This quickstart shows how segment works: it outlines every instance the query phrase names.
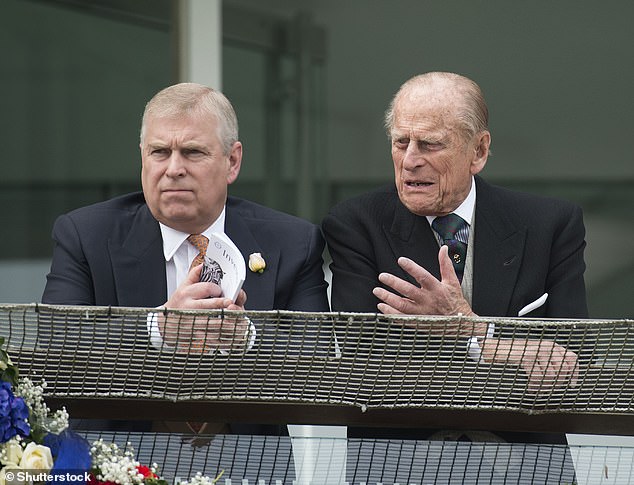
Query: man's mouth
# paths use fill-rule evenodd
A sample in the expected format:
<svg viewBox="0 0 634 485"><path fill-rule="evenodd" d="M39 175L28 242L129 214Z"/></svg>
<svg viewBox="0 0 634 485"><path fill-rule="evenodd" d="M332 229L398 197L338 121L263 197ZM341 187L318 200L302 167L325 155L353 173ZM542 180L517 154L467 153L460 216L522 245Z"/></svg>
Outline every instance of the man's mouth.
<svg viewBox="0 0 634 485"><path fill-rule="evenodd" d="M412 187L419 187L430 186L434 184L431 182L421 182L407 181L406 180L405 185Z"/></svg>

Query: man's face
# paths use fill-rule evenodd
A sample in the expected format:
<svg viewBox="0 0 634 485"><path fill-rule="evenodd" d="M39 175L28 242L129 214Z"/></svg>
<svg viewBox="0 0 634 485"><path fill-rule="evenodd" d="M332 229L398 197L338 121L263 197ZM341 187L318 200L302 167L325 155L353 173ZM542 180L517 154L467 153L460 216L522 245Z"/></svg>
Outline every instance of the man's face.
<svg viewBox="0 0 634 485"><path fill-rule="evenodd" d="M232 183L238 176L242 154L242 146L238 141L233 145L230 155L225 155L218 136L217 122L209 117L197 114L187 116L150 118L146 120L144 136L141 145L142 167L142 185L147 204L156 219L169 227L188 233L200 233L210 226L220 214L226 201L227 193L227 185Z"/></svg>
<svg viewBox="0 0 634 485"><path fill-rule="evenodd" d="M394 113L394 125L391 132L391 149L395 172L395 181L400 200L412 212L418 215L444 215L450 213L462 203L469 193L472 176L481 171L486 162L490 137L488 132L480 133L468 141L460 128L455 116L455 107L446 105L448 101L420 96L402 96L396 103Z"/></svg>

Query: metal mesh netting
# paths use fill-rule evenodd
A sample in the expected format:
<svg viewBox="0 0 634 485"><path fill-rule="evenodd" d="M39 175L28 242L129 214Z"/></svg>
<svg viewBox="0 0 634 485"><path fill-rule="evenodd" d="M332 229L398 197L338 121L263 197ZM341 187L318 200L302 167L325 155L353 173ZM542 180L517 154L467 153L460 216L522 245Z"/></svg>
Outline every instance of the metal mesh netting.
<svg viewBox="0 0 634 485"><path fill-rule="evenodd" d="M380 484L427 485L459 484L482 485L588 484L615 483L622 485L634 483L631 471L634 458L634 447L575 446L495 443L481 443L399 440L316 438L297 438L270 436L219 435L209 437L206 446L192 447L175 434L86 432L85 436L91 441L101 438L124 446L127 442L137 453L137 459L142 463L158 462L161 475L169 480L189 478L198 472L211 477L221 476L219 485L280 485L284 484L311 485L376 485Z"/></svg>
<svg viewBox="0 0 634 485"><path fill-rule="evenodd" d="M363 410L375 408L405 408L500 409L533 413L563 411L621 413L634 413L634 326L632 321L485 319L469 319L458 317L393 317L369 314L308 313L273 311L246 313L256 330L255 338L248 349L202 353L157 349L148 339L148 316L158 310L146 309L31 305L0 305L0 335L7 339L9 353L25 375L47 380L46 396L129 397L176 401L207 400L327 403L359 407ZM526 367L507 363L478 362L467 353L467 339L456 336L456 330L482 321L493 325L505 341L559 342L579 355L578 375L553 386L545 377L537 387L528 383ZM171 311L161 315L185 324L193 318L216 326L243 314L216 312Z"/></svg>

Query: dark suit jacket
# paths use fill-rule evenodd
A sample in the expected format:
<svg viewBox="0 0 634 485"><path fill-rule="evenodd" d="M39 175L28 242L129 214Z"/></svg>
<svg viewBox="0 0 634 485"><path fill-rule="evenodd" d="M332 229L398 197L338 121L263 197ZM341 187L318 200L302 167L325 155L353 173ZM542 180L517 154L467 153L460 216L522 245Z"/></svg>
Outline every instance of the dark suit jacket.
<svg viewBox="0 0 634 485"><path fill-rule="evenodd" d="M482 316L516 316L521 308L548 292L547 303L526 316L537 318L587 318L587 307L583 274L585 269L583 255L585 244L581 208L564 201L516 192L493 186L476 176L477 197L475 215L473 283L473 311ZM378 300L372 293L372 288L379 286L378 273L389 272L416 284L397 264L397 257L407 256L439 278L438 244L426 218L412 213L400 202L396 188L392 185L344 202L333 208L323 222L323 229L332 259L332 311L376 312Z"/></svg>
<svg viewBox="0 0 634 485"><path fill-rule="evenodd" d="M42 298L43 303L65 305L86 305L154 308L164 304L168 298L162 240L159 225L150 212L141 193L134 193L73 211L58 218L53 228L54 250L51 268ZM248 270L243 288L247 294L246 310L263 310L330 311L322 267L323 238L318 227L306 221L245 200L229 197L226 204L225 232L241 251L247 261L251 253L260 252L267 263L264 273L254 273ZM79 427L146 430L148 425L142 422L95 422L88 420L75 425ZM129 329L126 322L110 321L107 338L111 337L117 342L118 334L147 336L145 324L140 328ZM232 424L232 431L254 434L285 434L285 427L255 427L251 425ZM54 328L40 326L40 337L45 346L54 341ZM82 324L77 331L87 334L87 346L96 333ZM255 322L258 329L258 342L263 338L259 322ZM79 334L74 340L81 343L84 339Z"/></svg>
<svg viewBox="0 0 634 485"><path fill-rule="evenodd" d="M53 228L54 250L51 268L41 302L52 304L139 307L157 307L167 301L167 289L162 241L159 225L150 212L141 193L134 193L73 211L58 218ZM245 200L229 197L226 206L225 232L239 248L247 261L252 252L261 252L266 262L266 270L261 274L248 271L243 288L247 294L246 310L265 310L276 309L306 311L329 311L322 265L323 238L318 227L306 221Z"/></svg>
<svg viewBox="0 0 634 485"><path fill-rule="evenodd" d="M519 310L545 293L549 294L546 304L525 316L537 318L587 318L587 310L584 279L585 264L583 259L585 231L580 208L565 201L516 192L493 186L476 176L476 194L472 308L480 316L517 316ZM439 278L438 243L426 218L412 213L400 202L395 186L390 185L336 205L324 220L322 226L332 260L332 287L331 304L333 311L376 312L378 300L372 293L373 288L382 284L377 279L380 272L389 272L414 284L418 284L396 264L399 256L407 256ZM372 435L388 437L421 437L427 433L420 430L410 433L387 429ZM561 436L540 436L534 440L561 442ZM508 433L503 436L510 441L531 441ZM359 430L349 430L349 437L358 434Z"/></svg>

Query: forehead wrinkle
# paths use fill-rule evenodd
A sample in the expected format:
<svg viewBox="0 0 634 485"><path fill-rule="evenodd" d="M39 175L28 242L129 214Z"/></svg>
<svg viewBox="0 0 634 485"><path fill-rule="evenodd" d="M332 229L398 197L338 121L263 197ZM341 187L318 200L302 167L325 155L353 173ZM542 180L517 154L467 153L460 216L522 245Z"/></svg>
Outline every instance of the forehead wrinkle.
<svg viewBox="0 0 634 485"><path fill-rule="evenodd" d="M417 114L411 116L397 117L392 132L393 137L399 137L405 134L409 139L422 140L433 142L443 141L449 137L453 130L446 126L442 120L431 119L423 115Z"/></svg>

